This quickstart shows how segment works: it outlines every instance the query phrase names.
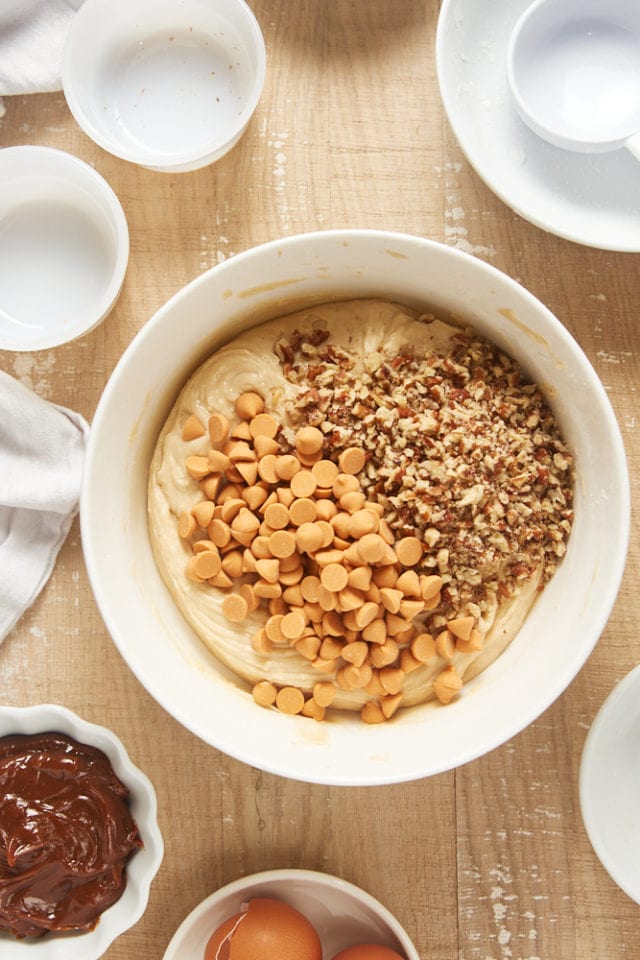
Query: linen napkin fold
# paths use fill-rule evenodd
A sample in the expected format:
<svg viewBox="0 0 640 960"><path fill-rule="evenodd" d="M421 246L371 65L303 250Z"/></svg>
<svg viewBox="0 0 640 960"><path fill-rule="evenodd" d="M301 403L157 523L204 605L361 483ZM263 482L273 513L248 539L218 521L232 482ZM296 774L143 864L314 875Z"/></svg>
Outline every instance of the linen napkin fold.
<svg viewBox="0 0 640 960"><path fill-rule="evenodd" d="M0 117L5 113L1 96L53 91L62 89L61 72L62 54L67 32L72 19L84 0L0 0Z"/></svg>
<svg viewBox="0 0 640 960"><path fill-rule="evenodd" d="M78 510L84 452L89 430L87 423L79 414L46 401L4 372L0 371L0 642L35 599L49 578L58 554Z"/></svg>

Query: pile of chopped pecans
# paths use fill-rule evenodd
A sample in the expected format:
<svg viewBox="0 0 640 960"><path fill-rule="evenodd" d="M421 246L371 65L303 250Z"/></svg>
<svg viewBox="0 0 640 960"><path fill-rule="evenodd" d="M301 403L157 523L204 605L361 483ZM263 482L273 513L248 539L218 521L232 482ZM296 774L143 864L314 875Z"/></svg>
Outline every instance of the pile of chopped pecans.
<svg viewBox="0 0 640 960"><path fill-rule="evenodd" d="M357 438L366 451L367 463L360 477L365 494L383 507L386 521L397 536L415 536L426 546L420 570L442 576L441 606L431 618L430 629L437 629L462 610L478 619L499 600L514 596L520 584L542 566L542 584L552 576L565 550L573 519L573 460L539 387L525 381L518 363L472 331L459 331L447 353L419 356L408 347L399 355L387 356L382 346L362 360L328 341L328 332L319 327L307 335L297 332L275 346L285 376L300 387L293 421L314 425L322 431L328 456L334 458ZM419 320L428 325L434 318L426 315Z"/></svg>
<svg viewBox="0 0 640 960"><path fill-rule="evenodd" d="M360 713L366 723L376 723L391 718L402 702L405 675L438 656L444 663L434 682L435 695L445 704L461 689L462 680L450 662L456 650L467 652L482 649L482 639L472 616L452 618L435 637L417 627L416 617L441 605L442 577L418 572L423 559L423 543L413 535L397 538L385 520L383 506L366 498L357 475L364 469L366 457L360 446L345 447L335 461L323 458L324 434L314 426L303 426L295 432L293 452L283 452L280 441L281 425L265 411L262 396L245 392L235 403L239 421L233 427L223 415L213 412L206 427L193 415L184 424L182 438L187 441L209 434L211 448L207 455L188 455L184 467L201 489L205 498L178 519L178 533L192 548L185 574L194 582L228 590L221 609L231 622L240 623L261 604L267 607L266 623L251 640L254 650L267 655L276 647L293 647L321 676L308 697L296 686L279 687L267 680L257 683L252 693L259 704L322 720L338 689L365 691L369 696Z"/></svg>

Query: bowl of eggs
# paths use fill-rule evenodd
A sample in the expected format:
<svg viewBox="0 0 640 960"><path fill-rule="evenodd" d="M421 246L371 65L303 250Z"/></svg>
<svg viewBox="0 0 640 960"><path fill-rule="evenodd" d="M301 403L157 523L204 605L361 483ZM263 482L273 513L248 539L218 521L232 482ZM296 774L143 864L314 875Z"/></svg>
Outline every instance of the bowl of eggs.
<svg viewBox="0 0 640 960"><path fill-rule="evenodd" d="M394 916L370 894L343 879L316 871L300 869L277 869L243 877L224 886L207 898L186 917L172 938L164 955L164 960L214 960L225 956L232 960L246 960L258 956L266 960L419 960L418 953L405 931Z"/></svg>
<svg viewBox="0 0 640 960"><path fill-rule="evenodd" d="M170 714L207 743L253 766L304 781L343 785L388 784L436 774L480 756L519 733L559 696L581 668L606 624L624 569L629 527L629 490L624 445L605 391L580 348L557 317L515 281L475 257L420 237L376 231L340 230L284 238L241 253L197 278L159 310L125 351L100 400L89 440L80 509L85 558L96 601L117 647L137 677Z"/></svg>

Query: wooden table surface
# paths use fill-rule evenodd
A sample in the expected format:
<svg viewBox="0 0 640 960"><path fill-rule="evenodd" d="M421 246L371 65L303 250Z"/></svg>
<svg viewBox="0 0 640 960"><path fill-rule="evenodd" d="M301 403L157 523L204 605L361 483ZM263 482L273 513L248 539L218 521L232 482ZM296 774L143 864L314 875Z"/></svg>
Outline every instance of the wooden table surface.
<svg viewBox="0 0 640 960"><path fill-rule="evenodd" d="M249 768L202 743L164 712L127 669L100 619L87 578L76 520L46 589L0 647L0 699L19 706L54 700L115 731L156 787L166 851L144 918L107 951L107 960L159 960L175 928L194 906L217 887L243 874L283 866L323 870L359 884L382 901L403 923L424 960L636 960L640 955L640 910L611 880L593 853L581 821L577 785L580 758L587 731L605 697L640 658L639 545L634 529L623 586L606 630L585 667L559 700L525 731L488 755L457 770L414 783L380 788L331 788L290 781ZM65 149L89 162L110 182L122 202L130 226L131 254L125 286L115 310L99 328L75 343L35 353L0 352L0 367L48 399L76 409L90 420L109 375L123 350L160 305L198 273L262 241L310 230L345 227L385 228L424 235L473 253L518 279L552 309L584 348L606 387L623 432L637 507L640 445L637 385L640 381L639 256L588 249L552 236L522 220L492 194L466 162L450 130L438 93L434 52L439 0L295 0L251 0L266 39L269 68L263 98L244 138L231 153L209 169L177 176L150 172L107 155L77 128L60 93L6 98L0 145L39 144Z"/></svg>

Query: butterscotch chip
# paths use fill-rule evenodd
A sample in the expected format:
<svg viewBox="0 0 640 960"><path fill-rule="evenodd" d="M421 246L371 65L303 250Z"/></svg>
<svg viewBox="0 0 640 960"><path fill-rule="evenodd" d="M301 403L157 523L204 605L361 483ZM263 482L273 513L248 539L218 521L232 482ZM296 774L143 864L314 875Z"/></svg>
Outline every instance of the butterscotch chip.
<svg viewBox="0 0 640 960"><path fill-rule="evenodd" d="M207 581L212 586L226 590L232 588L233 582L226 572L221 569L216 575Z"/></svg>
<svg viewBox="0 0 640 960"><path fill-rule="evenodd" d="M321 639L316 636L312 635L304 635L300 640L296 641L294 645L296 650L301 656L310 661L314 660L317 658L321 643Z"/></svg>
<svg viewBox="0 0 640 960"><path fill-rule="evenodd" d="M339 511L333 499L317 499L320 490L316 490L316 500L314 501L317 512L317 519L327 522L331 520L334 515ZM329 495L332 496L332 490Z"/></svg>
<svg viewBox="0 0 640 960"><path fill-rule="evenodd" d="M278 582L271 582L265 579L259 579L254 585L254 591L257 596L264 599L271 599L281 596L282 588Z"/></svg>
<svg viewBox="0 0 640 960"><path fill-rule="evenodd" d="M281 712L290 715L295 715L300 713L304 706L304 696L301 690L295 687L287 686L278 691L276 698L276 705Z"/></svg>
<svg viewBox="0 0 640 960"><path fill-rule="evenodd" d="M199 419L194 415L190 415L185 422L182 432L182 440L186 442L202 437L207 432Z"/></svg>
<svg viewBox="0 0 640 960"><path fill-rule="evenodd" d="M403 699L403 694L399 691L398 693L382 697L380 700L381 709L385 718L390 719L398 709Z"/></svg>
<svg viewBox="0 0 640 960"><path fill-rule="evenodd" d="M251 639L251 647L257 652L261 654L267 654L271 652L273 648L273 643L267 636L264 628L259 629Z"/></svg>
<svg viewBox="0 0 640 960"><path fill-rule="evenodd" d="M384 587L380 589L380 596L381 602L386 611L396 614L400 611L400 605L404 595L402 590L389 587Z"/></svg>
<svg viewBox="0 0 640 960"><path fill-rule="evenodd" d="M366 591L368 590L371 584L372 572L371 568L367 566L360 566L353 569L349 572L348 579L349 586L355 590Z"/></svg>
<svg viewBox="0 0 640 960"><path fill-rule="evenodd" d="M283 617L281 624L281 630L284 636L289 640L297 640L302 637L306 624L306 619L301 610L294 610Z"/></svg>
<svg viewBox="0 0 640 960"><path fill-rule="evenodd" d="M331 488L339 473L338 468L333 461L326 459L319 459L313 466L311 471L317 483L318 487L327 489Z"/></svg>
<svg viewBox="0 0 640 960"><path fill-rule="evenodd" d="M241 551L234 549L223 556L222 561L222 568L227 575L234 579L240 578L244 571L243 556Z"/></svg>
<svg viewBox="0 0 640 960"><path fill-rule="evenodd" d="M369 643L381 645L387 641L387 630L385 621L376 617L362 629L362 637Z"/></svg>
<svg viewBox="0 0 640 960"><path fill-rule="evenodd" d="M364 493L358 490L356 491L350 491L342 495L339 499L340 506L351 515L362 509L366 499Z"/></svg>
<svg viewBox="0 0 640 960"><path fill-rule="evenodd" d="M258 474L262 480L268 483L273 484L277 483L279 479L276 470L277 459L275 454L267 454L259 458L258 465Z"/></svg>
<svg viewBox="0 0 640 960"><path fill-rule="evenodd" d="M304 600L310 603L317 603L318 599L320 585L320 580L317 576L309 575L303 578L300 584L301 592Z"/></svg>
<svg viewBox="0 0 640 960"><path fill-rule="evenodd" d="M366 534L357 541L357 552L363 562L368 563L375 563L382 560L386 549L386 545L383 539L378 534L373 533Z"/></svg>
<svg viewBox="0 0 640 960"><path fill-rule="evenodd" d="M344 644L342 640L332 636L326 636L322 641L319 652L320 657L326 660L337 660L341 655L342 649Z"/></svg>
<svg viewBox="0 0 640 960"><path fill-rule="evenodd" d="M293 525L298 527L305 523L310 523L316 520L318 513L316 502L310 498L298 498L293 500L289 508L289 520Z"/></svg>
<svg viewBox="0 0 640 960"><path fill-rule="evenodd" d="M257 535L252 541L250 547L251 551L256 558L257 559L271 559L273 555L272 555L269 543L269 537L261 535Z"/></svg>
<svg viewBox="0 0 640 960"><path fill-rule="evenodd" d="M442 659L450 660L453 658L456 648L454 635L447 629L445 629L438 634L435 639L435 646L436 652Z"/></svg>
<svg viewBox="0 0 640 960"><path fill-rule="evenodd" d="M309 698L305 702L301 712L303 716L308 717L320 722L325 718L326 713L325 709L316 702L313 698Z"/></svg>
<svg viewBox="0 0 640 960"><path fill-rule="evenodd" d="M185 465L187 471L191 477L198 480L202 479L210 473L210 470L208 457L197 455L191 455L186 458Z"/></svg>
<svg viewBox="0 0 640 960"><path fill-rule="evenodd" d="M415 658L410 649L405 648L400 651L399 665L406 675L407 674L412 672L417 669L422 665L421 661Z"/></svg>
<svg viewBox="0 0 640 960"><path fill-rule="evenodd" d="M334 496L338 499L348 492L359 491L360 489L360 485L358 480L355 476L341 472L336 478L333 484L332 489Z"/></svg>
<svg viewBox="0 0 640 960"><path fill-rule="evenodd" d="M207 580L215 576L221 570L221 560L220 556L212 551L204 551L194 556L193 568L198 577L203 580Z"/></svg>
<svg viewBox="0 0 640 960"><path fill-rule="evenodd" d="M289 487L283 486L278 486L276 493L278 502L289 508L295 499L294 495Z"/></svg>
<svg viewBox="0 0 640 960"><path fill-rule="evenodd" d="M206 529L213 518L215 506L210 500L204 500L197 504L192 508L191 513L195 521L200 528Z"/></svg>
<svg viewBox="0 0 640 960"><path fill-rule="evenodd" d="M296 498L308 498L312 496L316 490L317 484L316 480L311 471L306 469L302 469L293 476L290 483L291 490Z"/></svg>
<svg viewBox="0 0 640 960"><path fill-rule="evenodd" d="M348 572L342 564L338 563L330 563L322 568L320 576L321 583L325 588L333 593L339 592L346 587L348 580Z"/></svg>
<svg viewBox="0 0 640 960"><path fill-rule="evenodd" d="M251 512L246 510L246 503L241 498L231 497L226 499L225 499L221 506L219 517L221 519L226 523L230 523L237 517L241 510L245 510L248 514Z"/></svg>
<svg viewBox="0 0 640 960"><path fill-rule="evenodd" d="M207 498L212 501L216 501L221 483L221 478L218 476L207 476L199 482L200 489Z"/></svg>
<svg viewBox="0 0 640 960"><path fill-rule="evenodd" d="M231 539L231 529L228 523L220 519L212 519L207 528L207 532L210 540L219 548L225 548Z"/></svg>
<svg viewBox="0 0 640 960"><path fill-rule="evenodd" d="M279 425L273 416L267 413L260 413L252 418L249 424L252 437L264 436L270 439L274 439L278 433Z"/></svg>
<svg viewBox="0 0 640 960"><path fill-rule="evenodd" d="M387 694L397 694L403 687L405 675L403 669L395 667L388 666L381 669L379 673L380 682Z"/></svg>
<svg viewBox="0 0 640 960"><path fill-rule="evenodd" d="M339 467L342 473L354 475L359 473L365 465L366 457L364 450L358 447L349 447L340 453L338 460Z"/></svg>
<svg viewBox="0 0 640 960"><path fill-rule="evenodd" d="M295 445L297 450L304 455L312 455L318 453L322 448L324 440L322 432L317 428L310 426L305 426L298 430L295 437Z"/></svg>
<svg viewBox="0 0 640 960"><path fill-rule="evenodd" d="M471 635L471 632L474 627L475 621L472 616L466 616L447 621L447 629L457 638L463 641L468 641Z"/></svg>
<svg viewBox="0 0 640 960"><path fill-rule="evenodd" d="M194 542L192 548L194 553L198 553L206 551L210 551L217 552L217 546L211 541L207 539L202 539Z"/></svg>
<svg viewBox="0 0 640 960"><path fill-rule="evenodd" d="M284 614L280 613L278 614L274 614L267 619L264 629L269 639L274 643L282 643L287 639L282 631L282 622L284 618Z"/></svg>
<svg viewBox="0 0 640 960"><path fill-rule="evenodd" d="M412 566L418 563L422 556L423 552L421 541L414 537L404 537L396 542L395 547L395 552L398 560L404 566Z"/></svg>
<svg viewBox="0 0 640 960"><path fill-rule="evenodd" d="M272 706L276 702L277 688L271 682L264 680L255 684L252 690L252 695L256 703L264 707Z"/></svg>
<svg viewBox="0 0 640 960"><path fill-rule="evenodd" d="M222 604L222 610L227 619L234 623L240 623L246 618L248 611L247 601L239 594L232 593L225 597Z"/></svg>
<svg viewBox="0 0 640 960"><path fill-rule="evenodd" d="M302 553L313 554L321 548L324 542L323 532L319 523L303 523L297 529L295 534L297 549Z"/></svg>
<svg viewBox="0 0 640 960"><path fill-rule="evenodd" d="M214 413L209 417L208 424L209 435L212 443L217 444L223 443L229 435L229 431L230 427L228 419L222 414L218 413Z"/></svg>
<svg viewBox="0 0 640 960"><path fill-rule="evenodd" d="M436 649L434 640L432 635L427 633L420 633L412 640L410 649L413 656L419 663L424 663L436 656Z"/></svg>
<svg viewBox="0 0 640 960"><path fill-rule="evenodd" d="M303 607L304 603L300 582L288 587L283 592L282 598L285 603L289 605L289 607Z"/></svg>
<svg viewBox="0 0 640 960"><path fill-rule="evenodd" d="M422 596L421 591L420 577L415 570L409 569L400 574L395 586L397 590L401 590L405 596L417 598Z"/></svg>
<svg viewBox="0 0 640 960"><path fill-rule="evenodd" d="M444 704L448 704L462 688L463 682L461 678L453 666L448 666L435 678L433 683L434 691L438 699Z"/></svg>
<svg viewBox="0 0 640 960"><path fill-rule="evenodd" d="M230 461L236 465L240 462L245 461L254 461L258 459L254 449L252 449L246 441L241 440L229 446L225 452Z"/></svg>
<svg viewBox="0 0 640 960"><path fill-rule="evenodd" d="M341 655L344 661L359 667L363 665L367 657L368 653L368 644L364 641L356 641L348 643L343 647Z"/></svg>
<svg viewBox="0 0 640 960"><path fill-rule="evenodd" d="M178 534L181 539L187 539L193 535L198 527L198 525L193 515L188 512L183 512L180 516L178 522Z"/></svg>
<svg viewBox="0 0 640 960"><path fill-rule="evenodd" d="M350 515L347 524L347 531L349 536L354 539L359 539L363 536L370 533L378 533L380 525L380 521L376 513L366 508L357 510Z"/></svg>
<svg viewBox="0 0 640 960"><path fill-rule="evenodd" d="M232 533L236 536L240 533L255 534L260 525L258 518L249 510L243 505L231 522L231 527Z"/></svg>
<svg viewBox="0 0 640 960"><path fill-rule="evenodd" d="M296 548L296 539L294 534L287 530L276 530L269 538L269 547L273 557L280 559L286 559L291 557L295 554ZM283 573L292 572L285 569L281 565L279 570Z"/></svg>
<svg viewBox="0 0 640 960"><path fill-rule="evenodd" d="M245 600L247 604L248 612L252 612L258 608L260 600L255 594L253 587L250 583L243 583L239 589L239 593Z"/></svg>
<svg viewBox="0 0 640 960"><path fill-rule="evenodd" d="M245 483L251 486L255 484L258 477L258 462L237 462L235 465L235 469Z"/></svg>
<svg viewBox="0 0 640 960"><path fill-rule="evenodd" d="M476 629L472 629L468 640L456 639L456 649L462 653L469 653L479 651L483 649L483 638L480 632Z"/></svg>
<svg viewBox="0 0 640 960"><path fill-rule="evenodd" d="M301 469L300 461L293 454L285 454L277 457L275 469L278 476L281 480L290 481L295 474Z"/></svg>
<svg viewBox="0 0 640 960"><path fill-rule="evenodd" d="M360 716L363 722L369 724L373 724L384 723L386 719L381 707L379 703L373 699L364 704L360 712Z"/></svg>
<svg viewBox="0 0 640 960"><path fill-rule="evenodd" d="M278 581L279 573L280 573L279 562L276 558L271 559L256 559L256 568L257 572L262 579L274 584ZM279 591L277 595L279 595L281 591Z"/></svg>
<svg viewBox="0 0 640 960"><path fill-rule="evenodd" d="M243 420L251 420L257 415L263 413L265 405L262 396L255 392L247 391L239 396L236 401L235 408L237 415Z"/></svg>
<svg viewBox="0 0 640 960"><path fill-rule="evenodd" d="M269 455L277 454L281 447L276 439L260 434L253 438L253 446L259 458Z"/></svg>
<svg viewBox="0 0 640 960"><path fill-rule="evenodd" d="M266 522L272 530L281 530L286 528L289 523L289 510L281 503L277 502L269 505L264 512L264 517Z"/></svg>
<svg viewBox="0 0 640 960"><path fill-rule="evenodd" d="M330 706L333 702L335 698L337 690L335 684L329 681L320 681L313 685L312 697L318 704L318 705L325 708Z"/></svg>
<svg viewBox="0 0 640 960"><path fill-rule="evenodd" d="M268 496L267 490L262 486L254 483L243 490L241 495L251 510L254 511L258 510L265 502ZM257 472L257 465L256 467L256 474Z"/></svg>
<svg viewBox="0 0 640 960"><path fill-rule="evenodd" d="M397 643L393 639L389 638L382 644L370 648L369 656L372 665L377 668L381 669L394 663L398 657L400 651Z"/></svg>
<svg viewBox="0 0 640 960"><path fill-rule="evenodd" d="M241 421L230 429L229 437L235 439L239 439L247 441L252 440L249 425L246 421Z"/></svg>

